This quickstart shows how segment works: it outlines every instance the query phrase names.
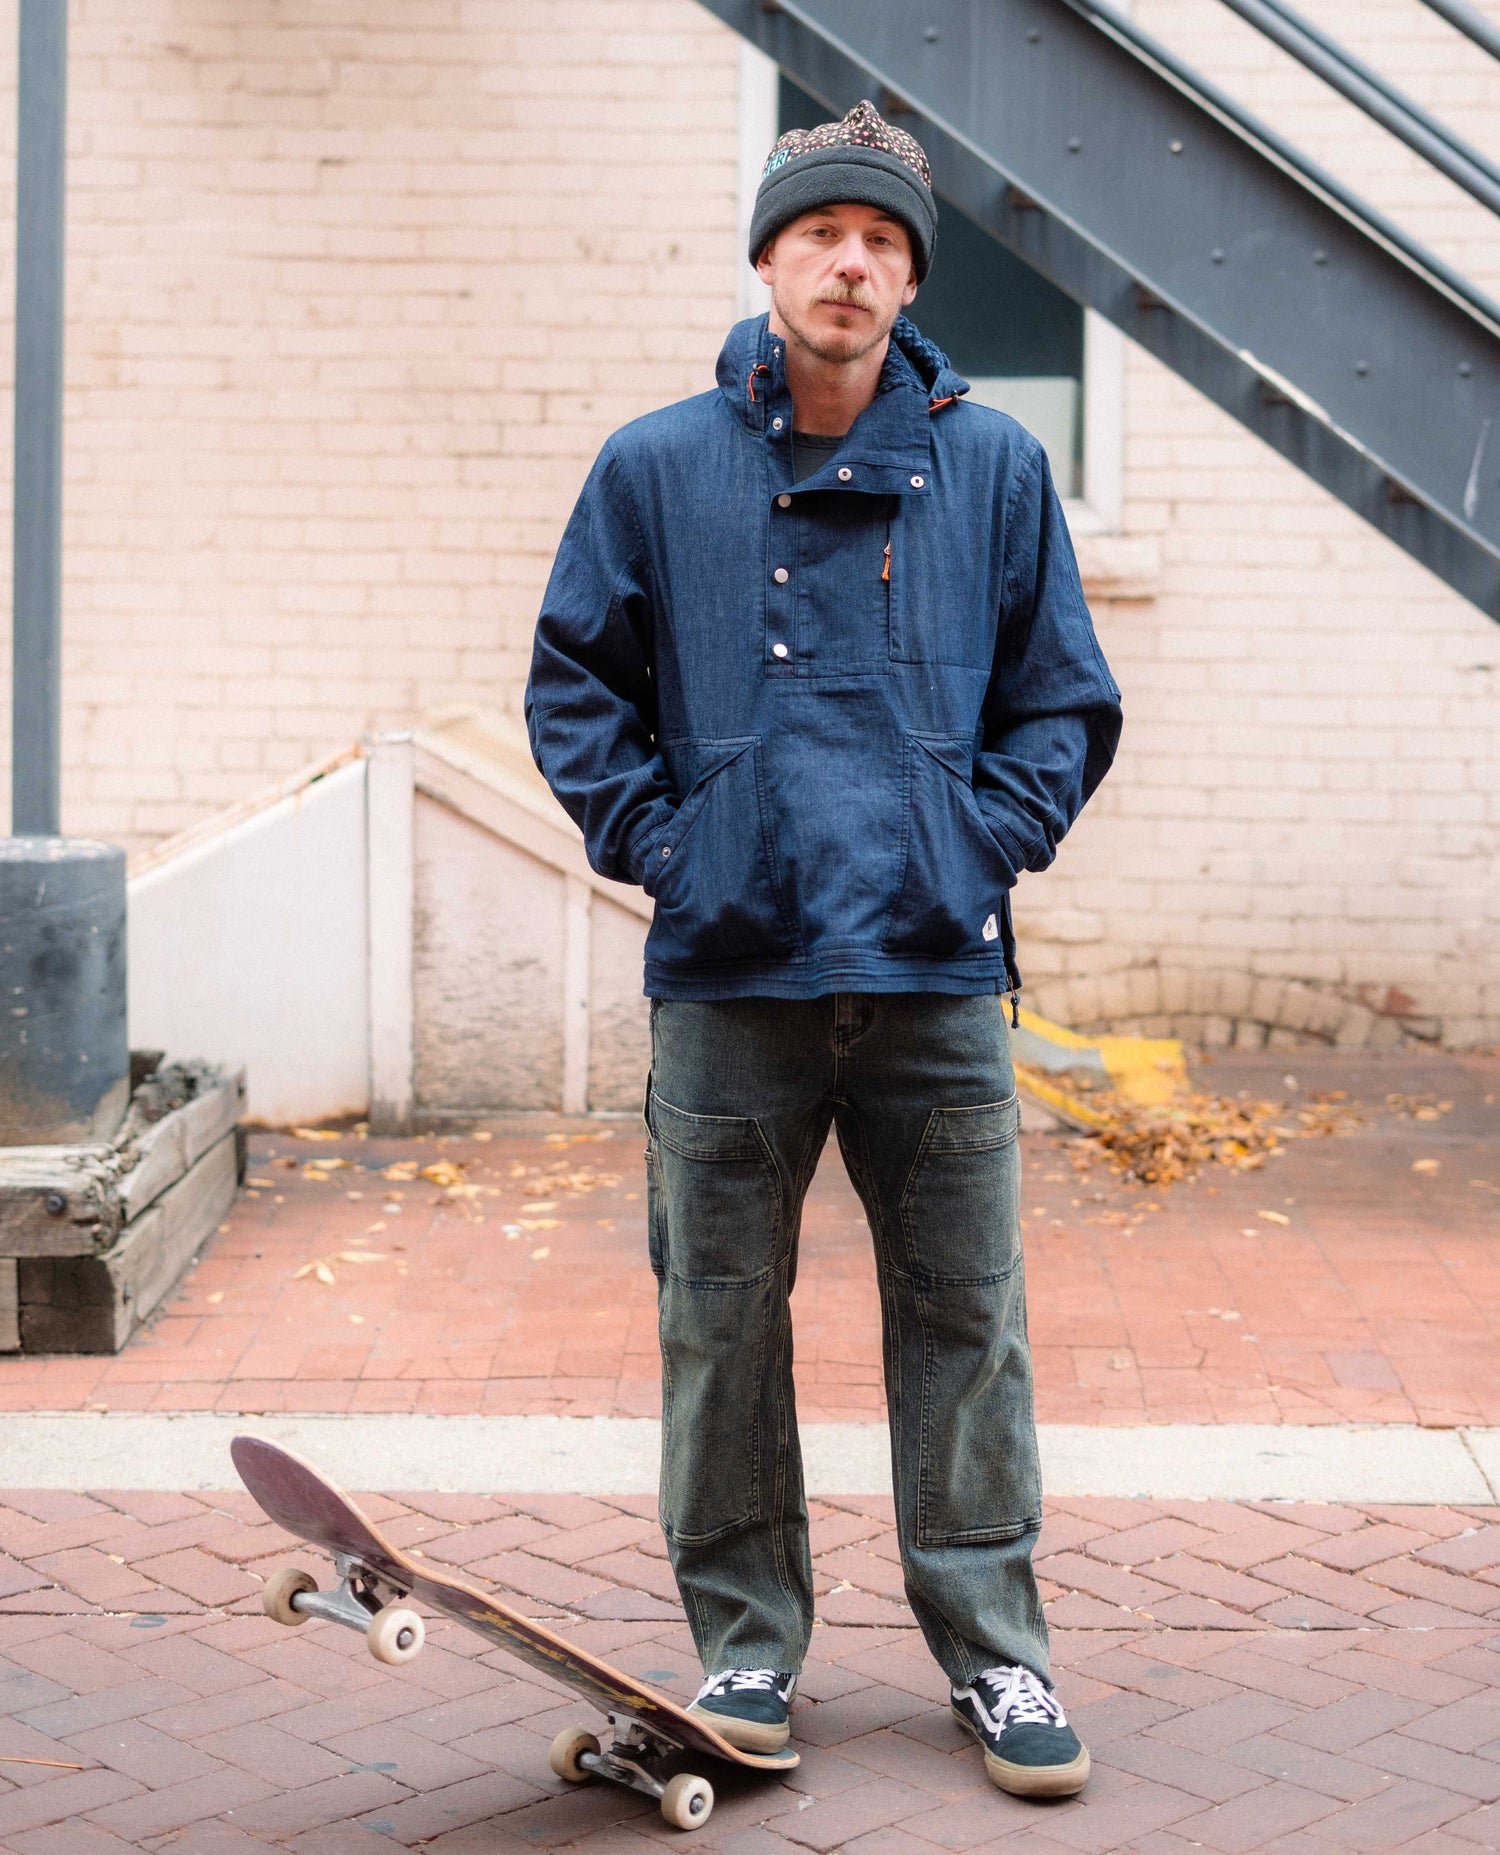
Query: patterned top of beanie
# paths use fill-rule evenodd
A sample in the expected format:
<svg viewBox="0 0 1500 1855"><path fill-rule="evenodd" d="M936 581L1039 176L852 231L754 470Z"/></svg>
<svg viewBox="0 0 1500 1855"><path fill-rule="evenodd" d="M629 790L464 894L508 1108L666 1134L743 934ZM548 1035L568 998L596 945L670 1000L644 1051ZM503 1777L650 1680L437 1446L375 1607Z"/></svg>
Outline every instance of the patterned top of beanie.
<svg viewBox="0 0 1500 1855"><path fill-rule="evenodd" d="M822 149L841 146L858 146L876 149L893 155L917 174L925 185L931 185L929 162L921 146L911 134L887 123L869 100L862 100L839 121L823 123L812 129L793 129L782 135L773 146L762 173L763 180L793 159Z"/></svg>

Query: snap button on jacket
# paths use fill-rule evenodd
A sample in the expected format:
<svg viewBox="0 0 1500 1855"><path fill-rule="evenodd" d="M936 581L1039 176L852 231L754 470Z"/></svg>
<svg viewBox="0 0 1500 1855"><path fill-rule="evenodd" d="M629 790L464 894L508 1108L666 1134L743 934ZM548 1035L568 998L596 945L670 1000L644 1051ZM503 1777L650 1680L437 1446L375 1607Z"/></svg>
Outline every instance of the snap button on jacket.
<svg viewBox="0 0 1500 1855"><path fill-rule="evenodd" d="M645 992L674 998L809 997L840 990L981 993L1018 987L1008 895L1022 871L1041 871L1112 761L1121 725L1119 692L1095 640L1062 512L1041 444L1007 415L963 401L967 385L907 318L898 319L874 400L814 474L794 480L792 406L781 349L762 315L734 326L719 358L716 389L638 419L609 438L584 486L560 544L537 626L524 707L535 762L582 831L591 865L607 878L644 885L656 904L645 952Z"/></svg>

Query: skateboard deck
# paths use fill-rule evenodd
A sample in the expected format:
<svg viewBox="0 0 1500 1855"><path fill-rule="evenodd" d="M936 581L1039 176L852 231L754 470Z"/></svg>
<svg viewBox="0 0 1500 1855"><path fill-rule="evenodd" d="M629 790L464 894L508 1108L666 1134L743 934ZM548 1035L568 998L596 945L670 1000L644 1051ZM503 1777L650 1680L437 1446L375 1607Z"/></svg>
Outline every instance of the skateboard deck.
<svg viewBox="0 0 1500 1855"><path fill-rule="evenodd" d="M649 1765L674 1751L705 1755L754 1770L789 1771L800 1762L794 1749L765 1754L741 1751L669 1698L513 1609L498 1596L392 1546L347 1494L296 1453L259 1437L241 1434L230 1443L234 1466L257 1505L280 1527L332 1555L345 1582L339 1594L291 1603L297 1614L278 1618L288 1623L319 1615L361 1629L394 1600L410 1596L577 1693L610 1718L616 1729L613 1746L601 1755L597 1774L660 1797L664 1788ZM607 1769L611 1753L621 1753L630 1774ZM643 1751L647 1754L646 1783L636 1781ZM697 1820L707 1819L711 1793ZM381 1659L403 1660L412 1650Z"/></svg>

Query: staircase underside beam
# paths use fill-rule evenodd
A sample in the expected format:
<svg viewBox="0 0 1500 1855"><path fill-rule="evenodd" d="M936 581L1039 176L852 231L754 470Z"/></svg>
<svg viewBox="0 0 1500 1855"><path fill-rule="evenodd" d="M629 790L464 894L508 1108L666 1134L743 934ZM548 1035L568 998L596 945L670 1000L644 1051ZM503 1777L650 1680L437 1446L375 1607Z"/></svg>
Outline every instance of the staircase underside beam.
<svg viewBox="0 0 1500 1855"><path fill-rule="evenodd" d="M1067 293L1098 311L1489 615L1500 620L1500 431L1500 331L1150 58L1059 0L702 0L837 114L867 94L921 139L932 160L934 188Z"/></svg>

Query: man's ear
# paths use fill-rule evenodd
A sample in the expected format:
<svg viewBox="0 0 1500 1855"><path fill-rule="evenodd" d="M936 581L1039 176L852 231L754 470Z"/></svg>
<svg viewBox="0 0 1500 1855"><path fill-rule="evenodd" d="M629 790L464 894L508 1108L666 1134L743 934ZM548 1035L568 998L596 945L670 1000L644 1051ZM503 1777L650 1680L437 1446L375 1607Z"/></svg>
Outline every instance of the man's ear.
<svg viewBox="0 0 1500 1855"><path fill-rule="evenodd" d="M902 303L903 307L909 306L916 296L918 288L918 282L914 266L909 273L908 279L903 292Z"/></svg>
<svg viewBox="0 0 1500 1855"><path fill-rule="evenodd" d="M755 262L755 267L760 280L769 287L774 282L774 264L772 256L774 250L775 240L771 239L764 245Z"/></svg>

